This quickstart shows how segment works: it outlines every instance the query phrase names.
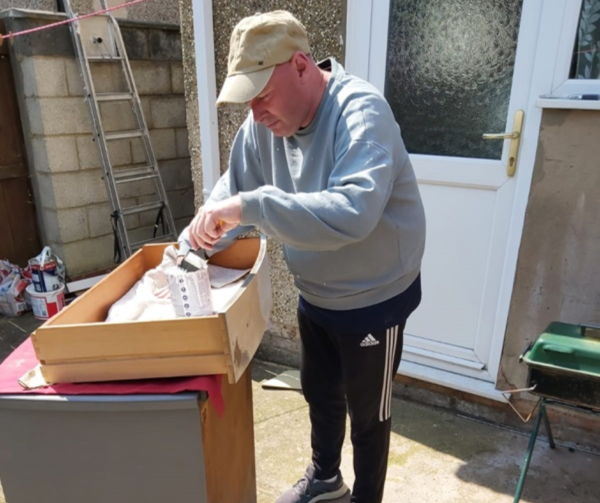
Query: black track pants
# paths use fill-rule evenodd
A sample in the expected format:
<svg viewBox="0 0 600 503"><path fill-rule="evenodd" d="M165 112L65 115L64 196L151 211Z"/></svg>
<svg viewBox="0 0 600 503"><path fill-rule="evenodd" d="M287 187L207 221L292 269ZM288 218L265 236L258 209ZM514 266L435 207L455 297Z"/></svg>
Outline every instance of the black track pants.
<svg viewBox="0 0 600 503"><path fill-rule="evenodd" d="M351 502L356 503L378 503L382 502L387 466L390 436L391 386L401 358L405 322L383 330L361 333L327 330L312 321L299 310L298 317L302 345L301 380L305 398L308 403L312 428L311 441L317 478L322 480L331 478L338 473L341 459L341 451L345 434L346 410L350 414L355 476Z"/></svg>

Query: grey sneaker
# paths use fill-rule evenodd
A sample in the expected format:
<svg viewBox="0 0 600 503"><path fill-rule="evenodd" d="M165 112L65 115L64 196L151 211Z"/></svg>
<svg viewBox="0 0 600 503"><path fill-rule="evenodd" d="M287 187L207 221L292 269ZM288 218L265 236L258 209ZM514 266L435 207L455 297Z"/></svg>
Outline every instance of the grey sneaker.
<svg viewBox="0 0 600 503"><path fill-rule="evenodd" d="M348 488L343 481L342 477L339 473L333 482L327 482L315 480L314 476L315 472L314 465L311 463L308 467L304 476L291 488L286 491L277 499L276 503L315 503L321 501L337 499L346 494Z"/></svg>

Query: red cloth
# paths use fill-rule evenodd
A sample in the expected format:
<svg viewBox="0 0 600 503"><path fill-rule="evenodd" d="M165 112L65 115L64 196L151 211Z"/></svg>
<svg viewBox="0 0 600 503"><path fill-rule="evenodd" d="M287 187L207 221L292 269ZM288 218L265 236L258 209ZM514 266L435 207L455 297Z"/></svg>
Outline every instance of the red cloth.
<svg viewBox="0 0 600 503"><path fill-rule="evenodd" d="M170 394L193 391L207 391L214 408L220 416L224 411L224 403L221 391L221 375L134 380L90 383L62 383L32 390L25 389L17 382L27 371L35 367L39 362L35 354L31 339L27 338L0 366L0 394L31 394L54 395L120 395L143 394Z"/></svg>

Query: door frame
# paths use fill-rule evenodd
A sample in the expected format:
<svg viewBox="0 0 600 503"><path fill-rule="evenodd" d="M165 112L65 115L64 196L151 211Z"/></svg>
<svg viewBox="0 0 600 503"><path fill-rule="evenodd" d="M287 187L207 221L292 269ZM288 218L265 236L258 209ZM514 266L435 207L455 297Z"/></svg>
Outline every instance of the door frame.
<svg viewBox="0 0 600 503"><path fill-rule="evenodd" d="M542 110L536 103L540 95L551 93L557 55L564 51L565 40L555 36L562 28L561 6L541 0L524 0L520 31L520 39L517 48L517 58L525 58L533 66L530 81L521 85L527 94L527 103L519 162L515 179L516 184L504 257L503 269L494 323L489 365L489 373L496 378L493 382L487 382L418 364L403 362L398 370L400 374L500 401L506 401L496 387L518 259L519 251L539 138ZM387 27L389 16L389 0L347 0L347 13L345 66L349 72L373 83L383 91L384 69L377 67L377 60L385 62L385 57L373 58L373 52L387 45ZM378 70L378 76L371 79Z"/></svg>
<svg viewBox="0 0 600 503"><path fill-rule="evenodd" d="M196 77L198 90L197 95L198 104L202 170L203 202L207 199L220 177L220 157L218 115L216 103L217 95L217 87L215 63L214 29L213 22L213 0L192 0L196 69Z"/></svg>

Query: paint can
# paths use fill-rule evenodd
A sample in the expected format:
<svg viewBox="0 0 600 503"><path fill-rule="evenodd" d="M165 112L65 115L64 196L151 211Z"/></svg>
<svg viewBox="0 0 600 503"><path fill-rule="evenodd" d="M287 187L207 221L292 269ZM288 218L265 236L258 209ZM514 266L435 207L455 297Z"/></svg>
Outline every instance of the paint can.
<svg viewBox="0 0 600 503"><path fill-rule="evenodd" d="M30 284L26 289L33 312L33 313L36 318L44 321L47 320L62 310L65 305L64 286L63 284L59 285L59 288L48 292L37 292L34 285Z"/></svg>
<svg viewBox="0 0 600 503"><path fill-rule="evenodd" d="M50 292L58 289L63 285L64 275L64 267L61 261L51 253L50 247L46 246L39 255L29 260L29 268L31 272L31 278L36 292Z"/></svg>

